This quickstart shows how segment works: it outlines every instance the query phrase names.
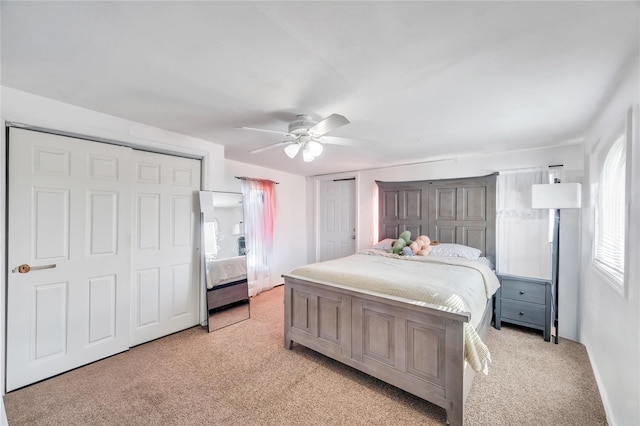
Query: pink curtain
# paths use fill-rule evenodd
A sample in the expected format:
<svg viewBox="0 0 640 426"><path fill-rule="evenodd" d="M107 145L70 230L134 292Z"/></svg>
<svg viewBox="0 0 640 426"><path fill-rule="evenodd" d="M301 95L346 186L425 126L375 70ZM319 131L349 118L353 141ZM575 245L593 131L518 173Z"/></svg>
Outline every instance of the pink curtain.
<svg viewBox="0 0 640 426"><path fill-rule="evenodd" d="M273 287L270 278L276 205L275 182L268 180L241 178L244 208L245 239L249 289L249 295L254 296Z"/></svg>

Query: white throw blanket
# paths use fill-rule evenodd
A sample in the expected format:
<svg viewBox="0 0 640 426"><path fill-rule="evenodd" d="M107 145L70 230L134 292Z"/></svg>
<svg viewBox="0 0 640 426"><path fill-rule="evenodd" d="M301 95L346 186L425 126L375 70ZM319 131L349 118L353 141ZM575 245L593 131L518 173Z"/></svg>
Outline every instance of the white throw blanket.
<svg viewBox="0 0 640 426"><path fill-rule="evenodd" d="M206 261L207 284L207 288L211 289L216 286L242 279L247 278L246 256L238 256L229 258L210 260Z"/></svg>
<svg viewBox="0 0 640 426"><path fill-rule="evenodd" d="M486 265L474 260L454 257L418 256L400 256L373 249L369 249L350 256L300 267L285 275L299 278L325 282L403 298L411 301L422 302L472 314L470 322L464 324L465 361L476 371L488 372L488 365L491 360L489 351L475 330L481 320L487 301L499 287L499 282L496 276Z"/></svg>

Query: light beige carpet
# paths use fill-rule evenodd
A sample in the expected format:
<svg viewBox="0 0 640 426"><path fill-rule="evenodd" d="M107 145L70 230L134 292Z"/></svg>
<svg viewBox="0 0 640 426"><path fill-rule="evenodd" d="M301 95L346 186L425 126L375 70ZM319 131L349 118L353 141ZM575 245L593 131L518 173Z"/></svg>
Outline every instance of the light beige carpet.
<svg viewBox="0 0 640 426"><path fill-rule="evenodd" d="M251 299L251 319L210 333L197 327L133 348L126 352L5 395L4 400L10 426L27 425L369 425L438 425L446 423L445 410L298 345L292 351L283 348L283 287L278 287ZM584 346L562 339L559 345L544 342L540 333L507 326L498 331L491 327L486 341L492 353L493 361L488 376L478 375L466 404L465 425L604 425L607 421Z"/></svg>

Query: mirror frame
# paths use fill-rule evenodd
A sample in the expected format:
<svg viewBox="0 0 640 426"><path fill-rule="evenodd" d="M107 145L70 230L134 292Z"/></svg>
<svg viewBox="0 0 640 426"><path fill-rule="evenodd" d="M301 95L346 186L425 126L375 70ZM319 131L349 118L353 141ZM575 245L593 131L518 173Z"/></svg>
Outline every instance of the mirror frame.
<svg viewBox="0 0 640 426"><path fill-rule="evenodd" d="M218 191L200 191L201 231L201 257L207 317L207 331L211 332L245 320L250 318L250 299L248 291L248 286L246 258L244 254L244 219L243 198L242 193ZM240 203L239 212L234 203ZM227 213L226 209L233 210ZM215 278L216 282L212 283Z"/></svg>

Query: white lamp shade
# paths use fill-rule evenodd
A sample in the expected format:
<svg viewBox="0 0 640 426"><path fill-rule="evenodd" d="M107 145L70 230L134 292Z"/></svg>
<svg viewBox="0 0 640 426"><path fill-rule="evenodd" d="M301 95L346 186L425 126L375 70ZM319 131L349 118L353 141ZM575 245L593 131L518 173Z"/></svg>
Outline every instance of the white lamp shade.
<svg viewBox="0 0 640 426"><path fill-rule="evenodd" d="M315 157L319 156L323 151L323 145L320 143L316 141L311 141L307 143L307 147L306 148L311 151L314 156Z"/></svg>
<svg viewBox="0 0 640 426"><path fill-rule="evenodd" d="M284 149L284 150L287 156L292 159L296 156L300 149L300 145L297 143L287 145Z"/></svg>
<svg viewBox="0 0 640 426"><path fill-rule="evenodd" d="M307 148L305 146L305 148L303 151L303 159L305 162L309 162L313 161L315 157L312 151Z"/></svg>
<svg viewBox="0 0 640 426"><path fill-rule="evenodd" d="M537 209L550 209L577 208L581 207L581 183L557 183L555 184L538 184L532 185L532 208Z"/></svg>
<svg viewBox="0 0 640 426"><path fill-rule="evenodd" d="M232 235L236 236L239 235L244 234L244 226L243 222L239 222L241 223L237 223L232 226Z"/></svg>

